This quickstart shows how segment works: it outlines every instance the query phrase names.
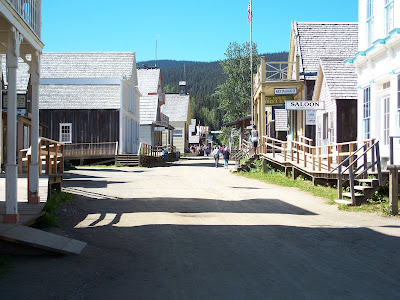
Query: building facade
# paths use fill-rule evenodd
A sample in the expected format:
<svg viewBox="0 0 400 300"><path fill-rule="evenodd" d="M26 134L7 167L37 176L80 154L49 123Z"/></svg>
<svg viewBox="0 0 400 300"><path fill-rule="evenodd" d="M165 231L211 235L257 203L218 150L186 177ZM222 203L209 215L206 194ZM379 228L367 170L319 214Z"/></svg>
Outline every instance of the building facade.
<svg viewBox="0 0 400 300"><path fill-rule="evenodd" d="M400 136L400 0L359 0L359 52L352 58L345 62L354 66L358 77L358 141L373 138L379 140L381 156L384 164L389 160L389 136ZM398 138L394 143L395 153L400 151ZM400 164L400 155L394 156L396 163Z"/></svg>

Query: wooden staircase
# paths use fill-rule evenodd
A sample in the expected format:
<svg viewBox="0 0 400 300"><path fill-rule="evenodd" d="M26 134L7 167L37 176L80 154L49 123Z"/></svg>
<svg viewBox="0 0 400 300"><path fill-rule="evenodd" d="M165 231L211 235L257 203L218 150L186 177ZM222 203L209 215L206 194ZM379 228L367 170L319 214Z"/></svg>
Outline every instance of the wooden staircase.
<svg viewBox="0 0 400 300"><path fill-rule="evenodd" d="M129 167L135 166L139 166L140 164L140 158L138 154L120 154L118 155L117 156L116 163L122 166L131 166Z"/></svg>
<svg viewBox="0 0 400 300"><path fill-rule="evenodd" d="M356 206L360 205L368 199L387 182L388 178L387 176L383 176L381 169L381 165L379 147L379 140L369 147L365 144L358 149L334 169L332 171L338 170L338 198L337 203ZM348 183L350 187L350 192L342 192L343 185ZM367 159L367 154L372 152L373 160L369 162ZM372 177L370 171L374 172L373 177L377 178L366 178L368 177ZM375 168L378 171L375 173Z"/></svg>

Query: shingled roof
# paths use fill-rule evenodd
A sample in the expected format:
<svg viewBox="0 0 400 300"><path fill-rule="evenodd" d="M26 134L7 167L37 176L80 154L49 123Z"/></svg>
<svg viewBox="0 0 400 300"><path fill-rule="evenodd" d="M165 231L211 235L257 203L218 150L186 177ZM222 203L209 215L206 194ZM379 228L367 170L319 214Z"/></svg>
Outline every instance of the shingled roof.
<svg viewBox="0 0 400 300"><path fill-rule="evenodd" d="M158 95L143 95L140 99L140 125L147 125L157 121L158 104Z"/></svg>
<svg viewBox="0 0 400 300"><path fill-rule="evenodd" d="M131 78L133 70L136 70L134 52L90 52L86 53L43 53L41 63L41 74L40 97L39 105L40 109L116 109L120 108L120 80L125 77L126 79Z"/></svg>
<svg viewBox="0 0 400 300"><path fill-rule="evenodd" d="M312 72L317 72L319 68L319 62L321 57L326 57L343 58L343 60L354 57L358 50L358 23L324 23L302 22L292 22L292 28L296 42L296 54L299 54L301 63L300 68L307 73ZM306 79L315 79L315 76L310 76Z"/></svg>
<svg viewBox="0 0 400 300"><path fill-rule="evenodd" d="M41 60L41 78L122 78L123 75L129 78L132 74L133 67L137 68L134 64L135 52L77 52L64 53L43 53Z"/></svg>
<svg viewBox="0 0 400 300"><path fill-rule="evenodd" d="M326 81L330 94L333 99L357 99L357 76L355 72L354 67L345 65L343 59L337 58L321 58L320 63L323 75Z"/></svg>
<svg viewBox="0 0 400 300"><path fill-rule="evenodd" d="M188 119L189 105L189 95L173 94L166 94L165 97L165 103L161 108L162 113L163 113L169 117L169 121L171 122L178 121L187 121Z"/></svg>
<svg viewBox="0 0 400 300"><path fill-rule="evenodd" d="M147 95L150 93L157 93L158 91L158 87L160 79L160 69L139 69L137 70L138 80L138 86L139 90L142 95Z"/></svg>

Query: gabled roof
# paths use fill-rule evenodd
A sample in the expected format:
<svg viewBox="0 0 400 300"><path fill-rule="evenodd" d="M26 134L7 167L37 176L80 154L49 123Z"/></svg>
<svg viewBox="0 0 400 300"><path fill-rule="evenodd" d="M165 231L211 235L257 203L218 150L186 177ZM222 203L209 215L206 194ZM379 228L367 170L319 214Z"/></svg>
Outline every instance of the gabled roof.
<svg viewBox="0 0 400 300"><path fill-rule="evenodd" d="M161 111L166 115L169 117L169 121L172 122L176 121L174 122L180 121L187 122L189 117L189 95L173 94L166 94L165 97L165 104L161 107Z"/></svg>
<svg viewBox="0 0 400 300"><path fill-rule="evenodd" d="M139 92L143 95L147 95L150 93L157 93L158 91L158 87L160 83L160 69L138 69L137 71Z"/></svg>
<svg viewBox="0 0 400 300"><path fill-rule="evenodd" d="M157 121L158 105L158 95L143 95L140 99L140 124L143 125L152 124L152 123Z"/></svg>
<svg viewBox="0 0 400 300"><path fill-rule="evenodd" d="M320 68L314 92L314 97L319 97L319 95L323 79L325 79L328 89L330 94L333 99L357 99L357 76L354 67L345 65L342 58L320 58Z"/></svg>
<svg viewBox="0 0 400 300"><path fill-rule="evenodd" d="M121 78L125 75L129 79L132 75L133 68L136 68L135 63L135 52L63 52L61 53L43 53L41 60L41 78Z"/></svg>
<svg viewBox="0 0 400 300"><path fill-rule="evenodd" d="M300 69L306 73L317 72L319 67L319 61L321 57L326 57L343 58L343 60L354 57L358 50L358 23L325 23L303 22L292 22L292 37L291 44L295 42L295 45L291 45L295 50L293 54L295 56L296 54L300 55ZM315 76L308 76L307 79L315 79Z"/></svg>
<svg viewBox="0 0 400 300"><path fill-rule="evenodd" d="M137 84L135 52L89 52L87 53L43 53L41 63L41 78L39 108L42 109L119 109L121 105L121 95L120 86L122 78L133 80L133 84Z"/></svg>

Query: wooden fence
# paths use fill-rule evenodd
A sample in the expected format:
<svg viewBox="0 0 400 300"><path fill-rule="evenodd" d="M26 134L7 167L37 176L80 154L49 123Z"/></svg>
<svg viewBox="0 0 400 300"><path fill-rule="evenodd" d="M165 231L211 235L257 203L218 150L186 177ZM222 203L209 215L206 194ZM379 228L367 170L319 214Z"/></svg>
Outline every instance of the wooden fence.
<svg viewBox="0 0 400 300"><path fill-rule="evenodd" d="M118 153L118 142L102 142L98 143L85 143L69 144L65 144L64 149L64 156L67 158L85 158L89 159L93 158L110 157L116 156Z"/></svg>

